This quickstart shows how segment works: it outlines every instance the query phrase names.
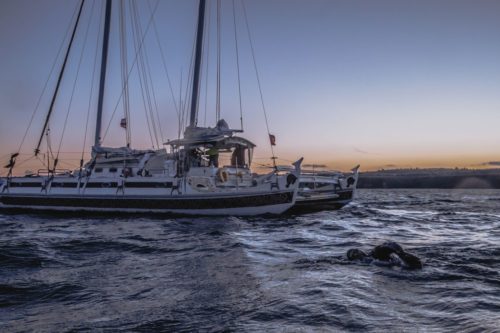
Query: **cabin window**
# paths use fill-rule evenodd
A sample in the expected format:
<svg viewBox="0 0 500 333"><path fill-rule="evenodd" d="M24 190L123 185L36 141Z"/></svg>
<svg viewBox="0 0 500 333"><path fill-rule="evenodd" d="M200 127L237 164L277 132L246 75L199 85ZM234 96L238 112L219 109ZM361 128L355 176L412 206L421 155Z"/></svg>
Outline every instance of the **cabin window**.
<svg viewBox="0 0 500 333"><path fill-rule="evenodd" d="M100 173L104 170L101 168L96 168L95 167L94 172L99 173Z"/></svg>
<svg viewBox="0 0 500 333"><path fill-rule="evenodd" d="M117 168L115 167L111 167L110 169L109 167L109 172L112 173L116 173L117 172Z"/></svg>

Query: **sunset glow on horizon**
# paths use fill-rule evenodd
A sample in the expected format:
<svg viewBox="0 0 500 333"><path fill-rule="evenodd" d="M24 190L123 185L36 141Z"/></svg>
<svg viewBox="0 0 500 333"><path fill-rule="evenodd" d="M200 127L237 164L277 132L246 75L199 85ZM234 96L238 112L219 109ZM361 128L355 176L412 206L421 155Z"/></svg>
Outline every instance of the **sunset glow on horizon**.
<svg viewBox="0 0 500 333"><path fill-rule="evenodd" d="M283 165L304 155L306 164L324 164L333 169L348 170L360 163L362 171L402 168L500 168L500 2L481 0L404 1L396 0L253 0L245 1L270 132L276 136L275 154ZM0 64L0 161L3 166L18 148L73 16L78 0L3 0L0 4L0 46L2 53ZM93 98L89 99L100 18L100 2L88 1L63 82L63 88L50 124L52 145L57 148L61 141L61 157L70 152L66 167L78 168L81 152L88 158L93 139L94 115L90 115L85 146L83 140L88 108L95 110L97 84L93 88ZM197 1L159 1L154 15L172 84L172 95L165 75L164 67L152 28L146 37L162 135L159 142L177 138L178 122L175 105L186 102ZM254 165L270 164L271 152L241 6L236 14L242 96L244 136L257 144ZM222 1L222 24L221 115L232 128L240 128L240 116L231 1ZM124 146L124 130L118 125L121 118L119 48L117 40L111 42L108 97L105 101L104 128L109 127L103 145ZM151 142L137 75L132 71L130 87L132 140L134 148L153 148ZM34 150L56 81L53 73L22 150L21 160L27 159ZM215 66L208 70L208 89L203 80L198 125L215 126ZM81 54L83 58L65 134L61 137ZM208 32L211 40L209 66L215 65L215 29ZM145 31L149 10L146 5L139 9ZM36 164L27 161L16 173L36 168ZM208 1L210 14L216 13L212 1ZM59 70L63 59L59 55L55 68ZM84 35L87 28L89 41L84 46ZM112 36L117 37L117 26L112 26ZM133 59L133 49L130 43L129 57ZM208 92L207 109L205 116L205 96ZM118 25L117 17L112 17L112 24ZM152 9L157 2L152 0L148 2Z"/></svg>

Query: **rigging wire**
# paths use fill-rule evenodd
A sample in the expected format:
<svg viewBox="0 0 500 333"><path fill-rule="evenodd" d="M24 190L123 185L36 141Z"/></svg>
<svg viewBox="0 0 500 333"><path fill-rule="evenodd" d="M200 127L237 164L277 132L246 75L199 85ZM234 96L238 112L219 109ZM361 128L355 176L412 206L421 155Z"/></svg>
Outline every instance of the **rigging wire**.
<svg viewBox="0 0 500 333"><path fill-rule="evenodd" d="M193 43L193 51L191 59L191 64L189 68L188 75L188 80L186 81L186 85L184 101L184 115L183 113L184 120L183 124L184 124L183 128L183 132L188 125L189 127L189 97L188 99L190 89L189 89L194 83L193 73L194 69L194 60L193 62L195 51L195 43Z"/></svg>
<svg viewBox="0 0 500 333"><path fill-rule="evenodd" d="M45 120L43 127L42 132L35 150L35 155L38 154L42 139L43 139L43 133L48 129L48 125L59 89L60 84L63 76L69 55L71 50L75 35L81 15L85 0L81 0L80 6L76 20L69 43L61 70L60 71L57 82L54 94L52 98L48 113Z"/></svg>
<svg viewBox="0 0 500 333"><path fill-rule="evenodd" d="M247 30L247 33L250 45L252 57L258 85L261 103L265 119L266 127L269 137L271 134L270 132L268 118L264 102L264 100L260 80L258 71L254 49L252 40L248 20L247 13L244 1L241 1ZM273 145L271 141L269 141L272 154L273 163L275 166L276 157L274 151Z"/></svg>
<svg viewBox="0 0 500 333"><path fill-rule="evenodd" d="M19 154L18 156L22 155L26 155L30 156L26 159L19 162L16 161L16 166L19 167L23 165L31 160L35 158L35 156L34 155L30 153L31 154ZM0 160L3 160L9 157L9 158L13 155L9 154L7 154L1 157L0 156ZM5 177L9 177L9 173L11 174L10 170L5 173L7 176ZM1 176L3 177L4 172L1 172L2 169L0 169L0 173Z"/></svg>
<svg viewBox="0 0 500 333"><path fill-rule="evenodd" d="M40 163L41 161L42 166L45 167L47 166L45 162L45 154L43 154L43 158L40 158L40 156L35 156L35 158L39 160Z"/></svg>
<svg viewBox="0 0 500 333"><path fill-rule="evenodd" d="M30 157L29 158L18 163L17 164L18 168L19 167L36 158L34 155L30 154Z"/></svg>
<svg viewBox="0 0 500 333"><path fill-rule="evenodd" d="M181 70L180 77L179 96L179 105L181 108L182 98L182 93L183 81L182 72ZM182 121L181 114L178 114L178 132L177 139L180 139L182 128Z"/></svg>
<svg viewBox="0 0 500 333"><path fill-rule="evenodd" d="M165 140L165 138L163 132L162 124L160 118L158 101L157 100L151 73L150 64L148 59L146 55L146 65L148 69L150 84L152 88L151 89L152 96L153 100L153 104L155 111L157 119L157 125L160 133L160 137L162 144Z"/></svg>
<svg viewBox="0 0 500 333"><path fill-rule="evenodd" d="M81 51L74 82L73 85L69 103L65 119L61 136L59 143L57 152L56 157L54 161L53 169L55 169L57 165L59 156L63 141L66 130L68 120L72 105L78 79L80 72L82 62L86 44L87 44L88 35L90 28L92 19L91 21L90 17L88 23L85 33ZM91 7L90 12L92 14L94 10L95 0L94 0Z"/></svg>
<svg viewBox="0 0 500 333"><path fill-rule="evenodd" d="M155 124L152 124L148 114L148 103L146 100L146 92L144 86L146 83L143 82L143 75L144 71L143 64L144 66L143 58L143 54L138 47L139 41L139 30L137 26L137 19L135 9L135 7L131 7L131 13L130 11L131 20L133 23L132 28L134 42L134 46L136 50L136 53L138 57L138 61L137 70L139 78L139 82L142 93L141 97L142 97L147 124L153 150L155 146L154 143L152 128Z"/></svg>
<svg viewBox="0 0 500 333"><path fill-rule="evenodd" d="M83 164L85 151L88 132L88 128L90 117L91 104L93 98L94 86L95 76L97 68L99 45L101 38L101 34L100 32L102 27L104 11L104 7L105 3L103 1L101 8L101 12L99 20L99 26L97 30L98 35L96 39L96 44L94 56L94 62L91 80L90 83L90 93L87 111L85 127L84 137L82 149L81 154L80 164L80 168L82 168Z"/></svg>
<svg viewBox="0 0 500 333"><path fill-rule="evenodd" d="M76 168L77 166L77 164L75 163L66 162L69 160L64 160L66 161L62 161L59 163L64 165L63 166L65 165L67 169L72 170Z"/></svg>
<svg viewBox="0 0 500 333"><path fill-rule="evenodd" d="M108 123L106 130L104 133L102 141L103 141L109 131L110 128L114 117L118 108L118 106L123 95L123 88L113 110L110 120ZM159 0L157 0L150 17L149 21L147 25L143 36L142 37L139 49L143 47L144 40L148 32L152 22L153 17L156 12L159 2ZM136 51L133 62L127 76L126 84L128 84L129 78L130 80L130 75L136 64L138 59L137 60L138 56L137 51Z"/></svg>
<svg viewBox="0 0 500 333"><path fill-rule="evenodd" d="M49 73L37 102L34 110L32 114L22 139L17 151L19 153L21 150L33 121L36 114L40 106L42 99L45 94L48 84L53 73L58 59L60 55L66 40L69 34L70 34L72 22L73 22L76 15L77 15L79 6L78 7L78 3L76 6L65 35L62 40L55 58Z"/></svg>
<svg viewBox="0 0 500 333"><path fill-rule="evenodd" d="M46 131L47 153L46 151L47 162L47 166L46 164L47 170L47 174L50 174L50 158L54 159L51 142L50 133L50 126L49 126Z"/></svg>
<svg viewBox="0 0 500 333"><path fill-rule="evenodd" d="M159 137L156 133L157 138L156 140L160 139L160 144L157 143L159 149L161 144L163 144L164 140L164 132L162 127L162 123L160 119L159 108L158 99L157 101L155 90L155 85L154 85L150 59L147 48L143 48L145 64L146 72L145 70L146 82L150 81L149 82L149 88L150 86L152 104L151 111L151 116L153 120L154 118L155 124L155 132L158 133L159 131ZM153 18L153 27L154 25L154 16ZM139 20L140 24L140 16L138 16ZM143 26L139 24L139 28Z"/></svg>
<svg viewBox="0 0 500 333"><path fill-rule="evenodd" d="M205 34L206 55L205 70L205 88L204 93L205 91L204 106L204 121L203 125L206 126L208 102L208 84L209 72L210 50L210 31L211 19L211 15L208 15L206 22L205 30L207 31L207 34Z"/></svg>
<svg viewBox="0 0 500 333"><path fill-rule="evenodd" d="M121 70L121 74L122 84L124 88L124 92L122 100L124 114L125 124L125 128L126 146L130 148L131 142L131 124L130 113L129 92L128 85L125 84L126 76L128 68L127 59L126 27L125 26L125 2L120 0L119 5L119 19L120 41L120 50Z"/></svg>
<svg viewBox="0 0 500 333"><path fill-rule="evenodd" d="M165 57L162 45L161 45L157 28L156 23L156 22L153 17L153 27L155 34L156 40L158 44L160 51L163 67L165 71L169 87L172 97L174 103L174 107L179 117L180 111L180 100L178 105L176 99L168 70L166 64ZM151 6L149 0L147 2L150 13L151 13Z"/></svg>
<svg viewBox="0 0 500 333"><path fill-rule="evenodd" d="M160 138L162 143L164 142L164 137L160 119L159 110L158 104L154 87L153 79L152 78L152 74L147 48L143 48L144 57L145 61L146 72L145 72L147 80L149 81L149 85L151 88L152 106L151 113L154 109L156 117L156 125L158 129L160 134ZM154 17L153 19L153 28L154 26ZM139 18L139 22L140 22L140 17L137 18ZM141 26L139 23L139 28ZM153 120L154 118L152 114ZM158 147L160 146L159 144Z"/></svg>
<svg viewBox="0 0 500 333"><path fill-rule="evenodd" d="M164 133L163 135L163 130L160 118L159 110L159 106L156 98L156 94L154 88L152 77L150 73L149 77L151 87L151 91L153 102L153 104L156 115L157 126L160 133L160 137L161 141L159 142L163 143L165 140ZM150 68L149 62L147 59L146 64L148 68L149 74L150 72L151 74Z"/></svg>
<svg viewBox="0 0 500 333"><path fill-rule="evenodd" d="M157 130L157 126L153 112L153 104L151 92L153 88L150 88L150 84L148 79L147 62L148 61L147 57L146 48L142 48L139 52L139 63L140 67L138 67L141 88L143 92L143 98L148 103L145 106L145 112L149 110L149 115L150 119L151 127L153 131L153 136L156 142L157 147L159 148L158 135ZM135 29L136 27L136 36L142 35L140 20L137 7L135 2L131 2L135 5L133 6Z"/></svg>
<svg viewBox="0 0 500 333"><path fill-rule="evenodd" d="M216 121L218 122L220 119L220 111L221 105L220 101L221 89L221 1L217 0L217 15L216 19L217 21L217 64L216 87Z"/></svg>
<svg viewBox="0 0 500 333"><path fill-rule="evenodd" d="M189 110L188 109L188 103L189 99L188 98L190 90L189 87L192 87L193 82L194 60L196 45L196 28L195 30L195 37L193 40L193 42L190 63L188 74L188 79L186 83L186 87L183 105L182 106L182 116L181 120L182 126L179 130L179 139L180 137L180 133L184 131L184 130L188 125L189 118L188 115ZM195 111L198 112L198 110Z"/></svg>
<svg viewBox="0 0 500 333"><path fill-rule="evenodd" d="M237 34L236 17L235 2L236 1L232 0L233 22L234 32L236 60L237 68L238 86L239 100L240 116L241 130L243 130L243 114L242 101L241 86L240 73L239 54L238 41Z"/></svg>

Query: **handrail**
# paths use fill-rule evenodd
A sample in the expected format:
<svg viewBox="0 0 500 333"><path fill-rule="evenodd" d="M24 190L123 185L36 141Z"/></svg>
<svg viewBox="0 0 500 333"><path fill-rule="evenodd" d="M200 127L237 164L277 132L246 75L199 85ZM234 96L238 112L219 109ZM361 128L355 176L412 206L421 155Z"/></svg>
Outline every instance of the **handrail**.
<svg viewBox="0 0 500 333"><path fill-rule="evenodd" d="M68 169L57 169L49 171L46 169L38 169L37 171L37 175L40 176L56 175L70 175L73 173L71 173L72 171Z"/></svg>

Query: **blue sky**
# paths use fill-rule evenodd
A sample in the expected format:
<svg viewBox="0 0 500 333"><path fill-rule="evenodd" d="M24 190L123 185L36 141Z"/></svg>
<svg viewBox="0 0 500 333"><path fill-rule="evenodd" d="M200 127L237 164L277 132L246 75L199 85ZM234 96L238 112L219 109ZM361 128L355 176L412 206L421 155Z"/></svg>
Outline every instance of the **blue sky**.
<svg viewBox="0 0 500 333"><path fill-rule="evenodd" d="M360 163L367 169L395 166L404 167L459 166L478 167L487 161L500 161L500 37L500 1L473 0L344 0L246 0L246 6L270 129L277 139L276 155L288 161L304 155L309 162L318 162L342 169ZM3 0L0 4L0 74L0 143L2 162L6 155L16 150L34 109L78 2L66 0ZM92 0L87 0L65 80L51 126L54 146L58 141L68 105L86 28L91 23L62 151L81 151L83 133L89 100L89 90L102 1L96 1L91 15ZM155 13L155 19L176 97L185 93L194 33L197 1L161 0ZM243 96L243 108L246 136L258 144L256 155L265 159L271 156L240 1L236 0L237 22ZM231 1L222 0L222 115L234 127L239 127L239 114ZM153 31L149 29L146 41L151 70L165 138L176 138L177 124L173 103ZM117 38L111 44L108 98L105 102L105 127L109 121L111 129L103 144L123 145L123 131L119 126L120 112L110 121L110 115L118 101L120 91ZM135 117L131 126L134 147L151 147L136 75L131 74L131 103ZM49 93L44 98L23 151L28 154L32 151L42 120L50 101ZM213 125L214 66L210 67L208 125ZM149 10L145 1L138 1L143 24L146 28ZM211 26L211 65L215 57L214 30ZM117 32L117 19L114 15L113 27L112 38ZM211 4L211 23L215 21L215 7ZM200 111L200 124L204 124L204 107ZM52 92L55 82L53 75L48 88ZM153 8L157 1L149 0Z"/></svg>

